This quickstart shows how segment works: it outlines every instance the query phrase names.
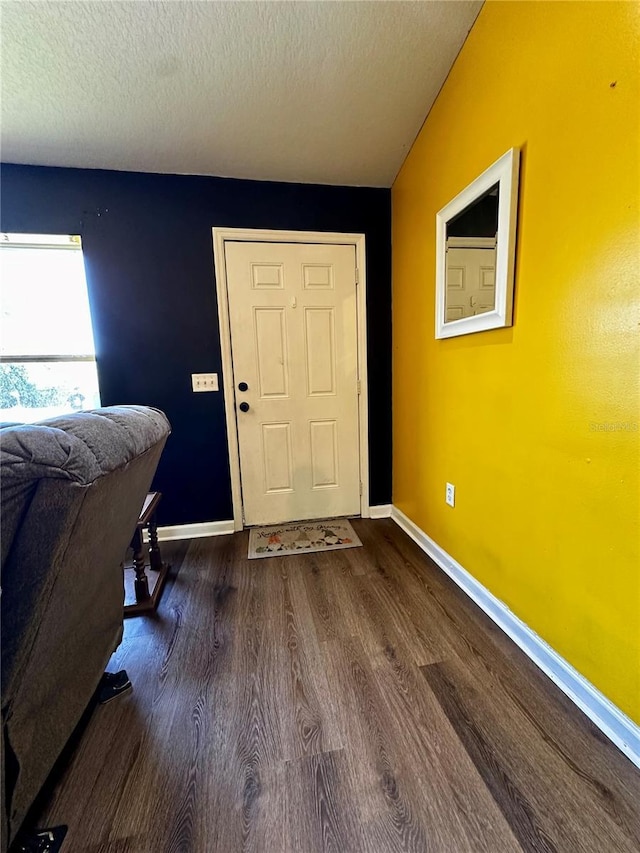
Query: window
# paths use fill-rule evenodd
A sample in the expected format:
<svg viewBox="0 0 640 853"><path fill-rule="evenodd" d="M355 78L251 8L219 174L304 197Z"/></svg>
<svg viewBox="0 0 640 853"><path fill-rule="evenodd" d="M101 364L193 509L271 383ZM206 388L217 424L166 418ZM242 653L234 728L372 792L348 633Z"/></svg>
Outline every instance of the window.
<svg viewBox="0 0 640 853"><path fill-rule="evenodd" d="M95 354L81 242L79 236L2 234L0 238L0 420L30 422L100 405Z"/></svg>

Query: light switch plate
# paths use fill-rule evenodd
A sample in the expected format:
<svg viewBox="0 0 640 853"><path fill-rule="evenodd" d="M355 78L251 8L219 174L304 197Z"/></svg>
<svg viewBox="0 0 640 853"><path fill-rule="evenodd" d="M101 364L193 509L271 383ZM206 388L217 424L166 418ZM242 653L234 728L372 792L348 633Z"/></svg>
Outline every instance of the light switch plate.
<svg viewBox="0 0 640 853"><path fill-rule="evenodd" d="M218 391L219 389L217 373L195 373L191 375L192 381L192 388L193 392L205 392Z"/></svg>

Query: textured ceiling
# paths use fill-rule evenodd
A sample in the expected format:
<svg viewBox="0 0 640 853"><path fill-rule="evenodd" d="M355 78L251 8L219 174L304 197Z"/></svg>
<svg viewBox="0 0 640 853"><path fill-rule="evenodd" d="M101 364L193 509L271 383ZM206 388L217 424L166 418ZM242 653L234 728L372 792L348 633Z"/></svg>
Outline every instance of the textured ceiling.
<svg viewBox="0 0 640 853"><path fill-rule="evenodd" d="M481 7L481 2L364 2L104 2L67 2L4 0L0 3L2 60L1 153L4 162L174 173L221 175L255 179L379 186L390 186Z"/></svg>

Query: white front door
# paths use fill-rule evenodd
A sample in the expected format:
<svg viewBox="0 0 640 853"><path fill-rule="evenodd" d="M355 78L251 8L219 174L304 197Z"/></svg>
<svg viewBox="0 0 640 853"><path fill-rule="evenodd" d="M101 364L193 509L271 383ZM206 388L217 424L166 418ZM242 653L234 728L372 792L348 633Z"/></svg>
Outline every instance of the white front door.
<svg viewBox="0 0 640 853"><path fill-rule="evenodd" d="M464 246L465 238L449 238L447 242L446 259L446 322L495 310L495 275L496 257L495 238L471 238L472 245Z"/></svg>
<svg viewBox="0 0 640 853"><path fill-rule="evenodd" d="M244 518L247 525L360 514L360 495L355 247L350 245L242 242L225 241L225 253Z"/></svg>

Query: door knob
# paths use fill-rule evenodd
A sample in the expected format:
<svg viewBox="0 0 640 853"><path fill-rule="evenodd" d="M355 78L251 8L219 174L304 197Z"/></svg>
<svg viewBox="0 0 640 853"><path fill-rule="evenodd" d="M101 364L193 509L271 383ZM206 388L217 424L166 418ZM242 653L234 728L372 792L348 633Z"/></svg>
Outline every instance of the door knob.
<svg viewBox="0 0 640 853"><path fill-rule="evenodd" d="M242 412L246 412L250 410L250 406L247 402L244 402L240 403L239 408Z"/></svg>
<svg viewBox="0 0 640 853"><path fill-rule="evenodd" d="M240 382L238 386L238 390L242 392L246 392L248 389L248 384L245 382Z"/></svg>

